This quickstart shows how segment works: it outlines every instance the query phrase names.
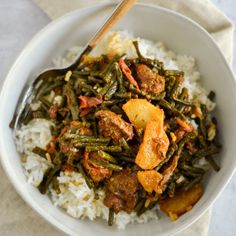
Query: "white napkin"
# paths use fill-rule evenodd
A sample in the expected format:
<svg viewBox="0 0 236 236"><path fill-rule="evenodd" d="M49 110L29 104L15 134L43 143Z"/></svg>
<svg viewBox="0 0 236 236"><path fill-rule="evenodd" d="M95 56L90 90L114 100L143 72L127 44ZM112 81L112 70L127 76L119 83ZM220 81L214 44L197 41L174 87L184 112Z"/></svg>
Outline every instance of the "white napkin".
<svg viewBox="0 0 236 236"><path fill-rule="evenodd" d="M33 211L17 194L9 182L0 165L0 176L1 188L0 192L1 196L0 207L0 235L3 236L43 236L42 235L55 236L65 235L53 227ZM213 36L223 52L228 62L232 63L233 53L233 25L228 18L223 15L209 0L142 0L138 1L150 4L156 4L179 12L193 19L205 28ZM72 10L99 3L114 2L110 0L42 0L34 0L48 15L52 20ZM178 236L207 236L211 213L210 209L195 223L189 228L178 234Z"/></svg>

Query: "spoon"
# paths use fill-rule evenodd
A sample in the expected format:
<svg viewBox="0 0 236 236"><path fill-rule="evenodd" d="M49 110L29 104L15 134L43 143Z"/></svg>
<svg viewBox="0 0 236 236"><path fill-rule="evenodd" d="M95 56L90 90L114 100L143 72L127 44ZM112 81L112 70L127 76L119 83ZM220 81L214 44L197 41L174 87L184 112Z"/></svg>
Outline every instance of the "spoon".
<svg viewBox="0 0 236 236"><path fill-rule="evenodd" d="M74 70L79 64L83 56L86 55L91 52L94 47L100 42L105 35L119 20L121 18L132 8L136 1L137 0L123 0L116 8L112 14L106 21L103 25L97 32L90 40L82 52L78 57L74 63L69 66L65 68L55 68L49 69L43 72L30 84L22 91L16 110L14 117L10 125L10 127L14 128L15 129L17 128L21 119L25 115L26 111L25 110L26 104L30 102L33 98L33 89L35 86L39 81L49 77L54 77L58 76L63 75L68 71L70 70Z"/></svg>

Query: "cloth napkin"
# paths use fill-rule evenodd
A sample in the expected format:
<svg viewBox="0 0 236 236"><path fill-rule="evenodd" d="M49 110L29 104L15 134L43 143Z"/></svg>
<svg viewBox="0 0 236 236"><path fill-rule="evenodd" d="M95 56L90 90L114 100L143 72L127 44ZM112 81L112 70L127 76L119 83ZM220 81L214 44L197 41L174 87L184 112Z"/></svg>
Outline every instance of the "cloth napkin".
<svg viewBox="0 0 236 236"><path fill-rule="evenodd" d="M9 182L0 166L1 195L0 208L0 236L40 236L44 235L57 236L63 236L65 234L57 230L34 212L17 194ZM157 5L174 10L185 15L199 23L201 25L212 35L223 52L228 62L232 64L233 54L233 33L234 29L233 25L228 18L213 5L211 1L207 0L142 0L138 2ZM70 11L83 7L89 6L100 3L115 2L111 0L60 0L34 0L48 15L53 20ZM207 236L211 214L211 210L208 210L202 217L191 226L177 235L180 236Z"/></svg>

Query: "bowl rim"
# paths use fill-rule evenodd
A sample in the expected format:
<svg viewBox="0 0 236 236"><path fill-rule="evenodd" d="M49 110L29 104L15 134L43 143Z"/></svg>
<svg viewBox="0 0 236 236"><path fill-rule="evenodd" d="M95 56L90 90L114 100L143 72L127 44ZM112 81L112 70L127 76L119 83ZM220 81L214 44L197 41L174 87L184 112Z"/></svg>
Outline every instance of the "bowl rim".
<svg viewBox="0 0 236 236"><path fill-rule="evenodd" d="M117 3L100 3L90 6L81 8L71 11L64 15L54 20L49 23L34 35L33 37L22 50L8 72L3 83L2 88L0 92L0 99L5 96L8 81L11 77L11 75L20 62L22 58L24 58L35 44L37 44L40 39L44 33L51 30L55 25L59 24L65 19L86 9L95 9L98 7L102 7L104 8L117 5ZM74 235L74 232L70 228L59 222L52 216L46 212L40 207L36 205L32 199L28 196L27 192L22 191L18 182L17 178L13 178L10 174L9 167L8 169L7 155L4 151L4 140L2 140L0 135L0 161L6 175L16 191L20 196L34 211L57 229L61 230L61 231L70 235ZM182 19L191 25L203 35L212 43L220 57L220 59L231 75L231 78L235 84L236 88L236 81L232 70L223 54L221 50L212 36L200 25L196 22L186 16L174 11L157 5L144 3L136 3L135 6L155 9ZM200 209L198 213L191 219L191 218L188 219L180 225L175 227L174 229L170 229L168 233L162 235L174 235L182 231L190 226L195 222L210 208L220 195L223 191L231 179L236 170L236 165L233 171L229 174L222 187L206 206L205 208ZM0 109L1 111L2 102L0 105ZM225 17L230 21L226 15ZM0 126L1 128L1 121Z"/></svg>

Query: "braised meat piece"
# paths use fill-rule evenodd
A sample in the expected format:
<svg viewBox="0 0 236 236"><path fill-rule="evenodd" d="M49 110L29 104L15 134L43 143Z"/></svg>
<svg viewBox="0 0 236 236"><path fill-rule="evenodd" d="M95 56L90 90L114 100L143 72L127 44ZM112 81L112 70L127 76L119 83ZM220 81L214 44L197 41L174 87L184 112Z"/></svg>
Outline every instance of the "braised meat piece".
<svg viewBox="0 0 236 236"><path fill-rule="evenodd" d="M99 127L102 131L103 135L106 137L111 137L114 141L115 143L119 143L120 139L123 138L127 140L131 140L133 137L134 136L133 127L130 123L125 122L121 117L121 116L116 114L113 112L106 110L101 110L97 112L96 112L95 116L100 119L99 123Z"/></svg>
<svg viewBox="0 0 236 236"><path fill-rule="evenodd" d="M141 89L145 90L147 92L154 94L158 94L162 92L164 90L165 86L165 81L164 77L159 75L153 71L146 65L142 64L138 64L136 67L137 78L138 80L141 84Z"/></svg>
<svg viewBox="0 0 236 236"><path fill-rule="evenodd" d="M112 174L112 170L98 166L95 165L88 162L89 159L95 159L100 160L101 158L95 153L94 152L90 153L85 152L84 159L82 162L83 166L85 169L85 170L89 175L95 183L97 183L104 180L104 179L109 178Z"/></svg>
<svg viewBox="0 0 236 236"><path fill-rule="evenodd" d="M113 209L116 214L122 210L126 211L127 213L131 213L135 206L137 202L137 191L138 187L137 172L134 172L129 169L126 169L114 174L113 175L108 181L106 187L106 196L104 200L104 204L108 207Z"/></svg>

